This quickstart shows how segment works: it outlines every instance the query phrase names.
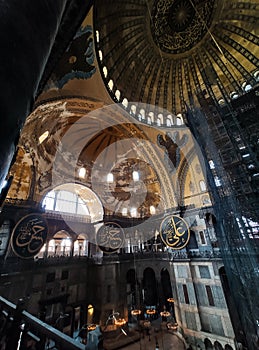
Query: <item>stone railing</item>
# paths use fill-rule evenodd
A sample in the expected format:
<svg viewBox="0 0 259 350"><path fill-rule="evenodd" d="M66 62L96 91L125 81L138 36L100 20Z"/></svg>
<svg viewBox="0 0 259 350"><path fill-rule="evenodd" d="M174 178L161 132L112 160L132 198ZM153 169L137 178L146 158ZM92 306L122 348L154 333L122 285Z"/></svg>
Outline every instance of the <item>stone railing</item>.
<svg viewBox="0 0 259 350"><path fill-rule="evenodd" d="M57 329L43 322L23 309L25 300L20 299L17 305L14 304L0 296L0 348L3 349L14 350L19 349L24 350L35 349L39 350L52 349L81 350L85 349L85 345L75 341L74 339L61 332Z"/></svg>

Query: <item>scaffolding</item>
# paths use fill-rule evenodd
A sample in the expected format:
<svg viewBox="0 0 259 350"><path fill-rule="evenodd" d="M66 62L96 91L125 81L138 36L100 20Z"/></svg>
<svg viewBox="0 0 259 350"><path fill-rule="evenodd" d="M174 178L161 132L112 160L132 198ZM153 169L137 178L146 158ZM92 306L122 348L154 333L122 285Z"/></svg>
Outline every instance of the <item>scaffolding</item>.
<svg viewBox="0 0 259 350"><path fill-rule="evenodd" d="M211 94L205 95L205 91L198 95L201 108L189 108L186 116L189 126L202 150L204 156L207 161L207 179L211 194L216 221L215 228L221 251L231 296L227 296L228 299L233 298L234 304L240 320L235 320L233 325L237 341L242 343L244 349L255 350L259 347L259 305L258 301L259 279L258 257L259 247L259 231L258 217L259 209L258 182L259 178L258 155L258 149L259 141L257 133L259 116L257 102L258 98L256 89L231 105L227 100L223 107L219 106Z"/></svg>

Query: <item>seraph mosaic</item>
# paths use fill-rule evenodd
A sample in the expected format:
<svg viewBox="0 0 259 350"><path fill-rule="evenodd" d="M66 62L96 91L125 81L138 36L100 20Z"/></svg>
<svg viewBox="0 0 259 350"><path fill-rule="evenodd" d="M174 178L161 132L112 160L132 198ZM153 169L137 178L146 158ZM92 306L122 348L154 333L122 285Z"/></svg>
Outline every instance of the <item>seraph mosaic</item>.
<svg viewBox="0 0 259 350"><path fill-rule="evenodd" d="M51 77L51 84L61 89L66 83L73 79L87 79L91 78L96 71L96 67L94 65L94 61L95 57L94 52L94 48L93 31L91 26L87 25L86 27L81 27L74 37L71 43L63 55Z"/></svg>

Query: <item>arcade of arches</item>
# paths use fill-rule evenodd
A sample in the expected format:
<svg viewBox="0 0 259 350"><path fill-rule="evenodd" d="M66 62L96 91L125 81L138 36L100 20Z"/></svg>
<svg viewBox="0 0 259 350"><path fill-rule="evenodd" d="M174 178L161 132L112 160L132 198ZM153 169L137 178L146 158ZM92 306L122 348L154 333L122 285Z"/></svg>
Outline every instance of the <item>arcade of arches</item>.
<svg viewBox="0 0 259 350"><path fill-rule="evenodd" d="M79 2L72 0L75 12L67 17L60 14L57 20L62 23L56 39L65 40L61 46L55 41L37 88L33 105L24 123L18 120L15 127L22 126L14 157L11 163L1 195L0 230L0 296L14 304L23 299L26 311L70 337L74 346L103 350L119 349L236 350L257 350L259 345L257 292L258 288L258 249L259 245L258 202L258 95L259 68L258 61L258 3L247 0L151 0L106 0L84 1L85 14L75 14ZM25 328L29 340L23 350L35 349L38 338ZM0 326L0 348L5 347L5 328ZM43 347L61 348L46 342ZM51 17L42 15L49 22Z"/></svg>

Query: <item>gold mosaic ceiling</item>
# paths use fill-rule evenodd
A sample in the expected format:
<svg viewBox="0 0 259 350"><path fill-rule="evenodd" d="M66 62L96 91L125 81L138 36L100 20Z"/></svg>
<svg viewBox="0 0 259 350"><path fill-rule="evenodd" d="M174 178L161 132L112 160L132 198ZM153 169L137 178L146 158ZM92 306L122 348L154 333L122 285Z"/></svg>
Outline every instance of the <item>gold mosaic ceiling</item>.
<svg viewBox="0 0 259 350"><path fill-rule="evenodd" d="M213 94L216 100L220 100L223 96L230 99L231 93L243 94L246 84L254 85L256 81L254 74L258 68L258 56L259 52L258 43L259 24L258 17L259 3L255 1L203 0L133 0L129 1L121 0L95 0L94 26L97 37L95 38L96 50L104 79L108 85L112 81L113 86L109 91L116 101L115 94L116 90L120 91L120 102L125 98L130 102L141 102L162 107L170 112L175 114L186 110L186 105L197 104L198 100L197 96L202 92Z"/></svg>

